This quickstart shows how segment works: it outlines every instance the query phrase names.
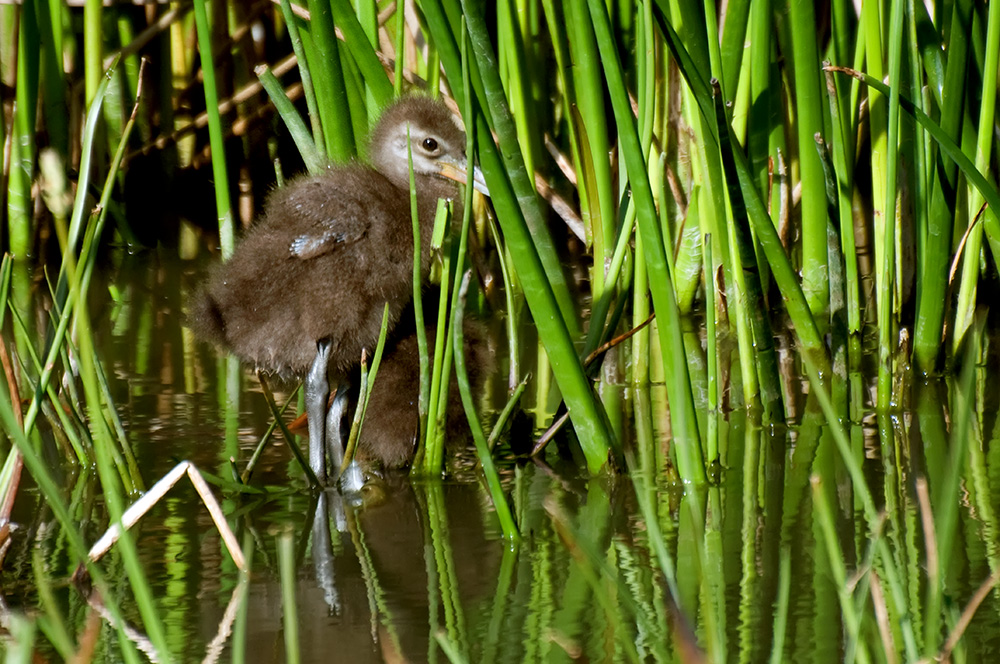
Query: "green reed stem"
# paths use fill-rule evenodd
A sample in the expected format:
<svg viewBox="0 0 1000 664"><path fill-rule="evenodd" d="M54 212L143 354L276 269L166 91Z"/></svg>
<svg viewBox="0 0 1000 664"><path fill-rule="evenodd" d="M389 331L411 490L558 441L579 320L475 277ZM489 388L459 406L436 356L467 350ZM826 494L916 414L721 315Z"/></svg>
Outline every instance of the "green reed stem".
<svg viewBox="0 0 1000 664"><path fill-rule="evenodd" d="M919 278L913 352L918 367L924 371L931 371L936 367L942 343L942 336L948 280L948 266L951 256L953 226L957 217L945 185L955 186L956 166L949 161L930 157L939 151L932 150L927 159L933 163L932 169L930 202L926 217L927 225L923 249L918 255L917 271ZM969 61L969 17L965 12L971 3L955 2L952 7L947 63L943 81L940 86L942 97L951 101L944 105L937 99L941 111L940 124L943 133L954 141L958 140L963 114L966 108L965 80ZM936 93L939 86L933 84L930 89Z"/></svg>
<svg viewBox="0 0 1000 664"><path fill-rule="evenodd" d="M102 20L103 2L99 0L86 0L84 4L83 20L84 54L85 102L89 105L96 99L101 77L104 73L102 60L103 54L103 39Z"/></svg>
<svg viewBox="0 0 1000 664"><path fill-rule="evenodd" d="M994 124L996 112L996 98L998 90L998 75L997 70L1000 65L1000 2L989 5L987 24L986 49L982 72L981 106L978 121L978 136L976 144L976 169L986 173L990 167L994 136ZM976 304L976 295L979 276L980 254L982 243L982 227L973 226L967 237L952 341L952 352L957 352L965 334L972 322ZM969 218L971 224L982 203L981 194L974 189L969 192ZM987 221L997 224L997 209L991 205L984 214ZM991 244L997 241L995 234L991 240Z"/></svg>
<svg viewBox="0 0 1000 664"><path fill-rule="evenodd" d="M300 642L298 620L298 608L295 591L297 583L295 547L291 531L286 530L277 536L277 552L282 599L282 621L284 636L285 661L291 664L297 664L300 660ZM320 514L315 518L321 518Z"/></svg>
<svg viewBox="0 0 1000 664"><path fill-rule="evenodd" d="M667 388L671 410L672 429L677 445L678 468L682 479L700 484L705 482L705 472L695 411L671 277L667 270L664 244L652 195L646 166L632 114L623 74L612 36L606 7L595 0L589 0L589 6L618 130L622 156L625 162L637 211L637 223L641 230L654 307L658 315L657 326L664 359L664 371L668 377Z"/></svg>
<svg viewBox="0 0 1000 664"><path fill-rule="evenodd" d="M34 3L37 13L42 61L40 74L42 89L39 93L49 147L54 148L63 159L69 155L69 118L66 110L70 103L68 97L70 88L62 68L64 47L63 32L63 21L69 22L69 17L65 15L69 10L65 3L46 0Z"/></svg>
<svg viewBox="0 0 1000 664"><path fill-rule="evenodd" d="M301 33L310 62L315 65L311 71L322 123L327 155L336 163L341 163L351 158L356 152L354 129L352 124L350 108L339 43L335 31L331 3L326 0L308 0L311 19L308 31Z"/></svg>
<svg viewBox="0 0 1000 664"><path fill-rule="evenodd" d="M364 358L361 364L361 387L357 405L342 463L338 473L338 477L344 473L354 456L357 442L359 439L367 409L368 404L383 354L389 327L388 320L389 307L387 302L384 307L383 317L377 344L371 363L370 370Z"/></svg>
<svg viewBox="0 0 1000 664"><path fill-rule="evenodd" d="M881 263L875 268L884 272L878 300L879 342L879 368L877 394L878 409L884 411L891 407L892 391L894 337L899 308L895 303L902 298L897 293L896 264L896 229L898 222L896 209L899 138L900 88L901 84L903 0L892 0L889 39L889 75L890 85L886 153L886 171L883 230L884 246Z"/></svg>
<svg viewBox="0 0 1000 664"><path fill-rule="evenodd" d="M519 150L503 154L504 171L517 198L523 221L529 231L532 250L541 260L542 273L558 305L558 309L570 334L575 337L579 329L578 314L575 308L552 240L534 188L533 172L529 172ZM490 36L480 6L464 0L462 4L469 30L469 36L484 91L479 97L480 108L488 108L487 121L493 121L488 127L496 132L500 145L516 145L518 141L517 129L506 103L504 90L499 74ZM481 159L488 157L492 160L493 140L485 141L485 126L479 126ZM527 291L527 282L534 279L530 274L535 269L519 265L515 262ZM450 81L455 81L460 69L444 62ZM507 235L506 219L498 211L498 218ZM484 170L492 197L493 186L484 164ZM477 78L476 70L472 70L473 81Z"/></svg>
<svg viewBox="0 0 1000 664"><path fill-rule="evenodd" d="M213 58L212 34L208 21L206 0L194 0L194 9L198 46L201 57L206 108L212 159L212 169L222 257L225 261L232 255L235 245L235 229L231 203L225 145L219 108L219 98Z"/></svg>
<svg viewBox="0 0 1000 664"><path fill-rule="evenodd" d="M880 516L860 464L853 454L848 440L812 357L806 353L800 354L810 382L811 393L816 395L847 471L850 476L854 492L860 500L862 509L870 531L877 532ZM882 571L890 591L893 602L901 613L893 617L898 623L898 627L903 636L905 648L908 659L913 660L917 658L917 649L912 619L906 611L907 601L895 560L884 538L879 538L875 544L878 557L881 559Z"/></svg>
<svg viewBox="0 0 1000 664"><path fill-rule="evenodd" d="M298 21L292 11L290 0L280 0L282 15L288 30L290 40L296 57L310 122L313 151L305 152L296 136L296 130L289 124L287 108L283 109L279 106L276 97L287 98L283 92L279 95L264 83L263 76L258 73L264 87L289 130L310 172L315 174L314 165L309 158L316 159L312 152L318 152L320 157L325 157L325 145L320 115L308 59L299 32ZM297 112L294 117L299 118Z"/></svg>
<svg viewBox="0 0 1000 664"><path fill-rule="evenodd" d="M806 301L794 269L768 213L760 193L756 187L744 152L740 149L733 149L734 165L752 228L769 264L802 348L811 355L825 376L828 371L829 362L825 345ZM708 86L674 29L666 20L661 10L655 14L671 52L677 60L680 71L693 91L700 113L707 118L714 117L713 104ZM718 142L718 138L709 134L707 138Z"/></svg>
<svg viewBox="0 0 1000 664"><path fill-rule="evenodd" d="M957 384L952 402L952 428L943 486L934 498L934 527L939 560L948 564L958 536L959 520L959 510L961 506L963 475L968 463L970 430L975 406L974 382L981 339L986 320L985 312L980 311L967 337L962 372ZM938 583L928 586L924 617L928 622L940 619L944 593L948 588L948 573L940 575ZM932 637L925 646L925 652L936 652L940 624L934 630L929 623L925 632Z"/></svg>
<svg viewBox="0 0 1000 664"><path fill-rule="evenodd" d="M262 66L257 68L256 73L261 83L282 119L308 170L312 174L318 174L324 172L327 163L321 142L322 136L322 127L314 127L313 133L310 133L300 115L285 93L280 83L269 68ZM317 121L310 110L311 121L315 125ZM314 140L319 129L319 138Z"/></svg>
<svg viewBox="0 0 1000 664"><path fill-rule="evenodd" d="M454 280L457 288L457 273L461 270L465 251L460 258L454 253L452 240L449 236L447 243L442 241L444 249L442 257L441 284L438 300L437 324L435 329L434 350L429 359L433 358L431 369L426 438L427 442L424 463L428 473L440 473L444 458L444 438L446 431L443 420L446 416L452 357L451 336L448 332L450 324L448 316L449 294L447 286ZM439 200L435 224L435 237L432 241L431 251L441 250L443 246L438 244L437 231L439 227L442 235L451 224L450 202Z"/></svg>
<svg viewBox="0 0 1000 664"><path fill-rule="evenodd" d="M378 3L374 0L362 0L356 3L358 20L368 44L368 52L375 56L375 61L379 67L381 79L386 80L386 73L377 56L380 49L378 14ZM381 104L377 101L371 85L366 82L365 91L365 100L368 113L369 126L373 124L377 119ZM388 94L383 103L392 99L396 96L393 81L390 80L388 86Z"/></svg>
<svg viewBox="0 0 1000 664"><path fill-rule="evenodd" d="M847 574L847 567L837 534L833 513L829 498L820 477L814 474L810 479L815 516L819 523L823 536L823 543L826 548L826 558L833 577L832 581L837 591L842 616L847 632L847 639L856 642L859 638L861 618L856 611Z"/></svg>
<svg viewBox="0 0 1000 664"><path fill-rule="evenodd" d="M823 320L828 311L830 295L829 267L827 257L827 202L821 163L814 147L814 136L818 133L822 134L824 128L819 60L815 35L815 19L812 2L808 0L789 0L789 27L793 49L791 62L794 76L795 110L801 190L802 271L802 289L810 309L817 320Z"/></svg>
<svg viewBox="0 0 1000 664"><path fill-rule="evenodd" d="M525 391L530 375L526 375L511 393L504 407L494 423L489 437L487 441L488 449L492 452L510 419L514 414Z"/></svg>
<svg viewBox="0 0 1000 664"><path fill-rule="evenodd" d="M369 38L349 0L331 0L330 4L332 8L334 20L344 36L344 42L377 106L385 106L393 97L393 86L377 56L376 47Z"/></svg>
<svg viewBox="0 0 1000 664"><path fill-rule="evenodd" d="M853 169L847 167L853 162L853 133L849 114L842 113L843 105L836 80L828 70L825 79L831 118L831 157L833 164L831 175L835 180L835 206L840 233L841 258L844 262L844 294L847 322L847 333L858 334L861 329L860 281L856 245L852 203L852 197L854 184Z"/></svg>
<svg viewBox="0 0 1000 664"><path fill-rule="evenodd" d="M32 249L33 231L33 203L31 188L34 177L35 155L35 131L40 59L37 20L34 3L27 3L20 6L21 17L18 23L15 104L11 128L9 176L7 186L7 231L10 251L17 258L26 258Z"/></svg>
<svg viewBox="0 0 1000 664"><path fill-rule="evenodd" d="M718 431L715 417L718 413L719 399L718 364L718 347L716 333L717 295L714 274L711 235L706 235L703 242L704 252L705 275L704 280L706 293L705 318L707 366L707 397L709 413L709 429L707 437L706 456L709 462L714 464L718 459Z"/></svg>
<svg viewBox="0 0 1000 664"><path fill-rule="evenodd" d="M596 474L605 466L612 439L599 405L573 345L571 330L577 330L576 314L556 255L541 217L532 183L517 151L510 160L500 156L489 128L485 123L477 122L475 130L482 169L529 307L533 313L540 337L544 343L586 457L589 471ZM489 35L482 16L476 8L466 5L472 44L479 70L488 77L486 98L493 116L504 116L495 123L502 144L508 138L516 143L516 135L507 113ZM452 88L457 90L461 65L450 28L442 15L433 14L442 8L432 1L423 6ZM525 222L525 212L536 220L530 224ZM473 88L478 77L473 75Z"/></svg>
<svg viewBox="0 0 1000 664"><path fill-rule="evenodd" d="M473 435L473 439L491 498L497 513L502 532L508 541L515 542L520 539L517 527L502 487L476 409L468 377L464 349L463 329L465 302L471 276L471 270L465 273L458 291L458 300L453 309L453 345L455 349L455 367L462 403Z"/></svg>
<svg viewBox="0 0 1000 664"><path fill-rule="evenodd" d="M22 8L12 4L10 5L0 5L0 50L0 54L6 55L18 45L17 32L20 28L18 17ZM6 145L7 135L6 122L0 122L0 145ZM0 187L0 209L5 209L6 203L3 187ZM6 103L6 94L0 91L0 103ZM5 56L3 61L10 61ZM7 176L7 171L2 174ZM6 69L0 69L5 73Z"/></svg>
<svg viewBox="0 0 1000 664"><path fill-rule="evenodd" d="M789 600L791 580L791 557L788 548L781 548L779 561L778 594L778 600L776 604L770 664L780 664L785 660L783 654L785 638L787 628L789 609Z"/></svg>
<svg viewBox="0 0 1000 664"><path fill-rule="evenodd" d="M748 126L745 144L752 171L757 181L757 186L760 191L768 192L768 162L771 155L770 142L772 132L776 131L778 124L772 120L776 112L777 86L772 86L771 78L776 69L772 60L771 51L773 47L773 20L770 0L759 0L751 4L751 21L749 33L750 47L751 102L748 111ZM772 204L771 212L773 216L776 208Z"/></svg>
<svg viewBox="0 0 1000 664"><path fill-rule="evenodd" d="M413 298L414 314L419 357L419 374L420 378L418 404L418 440L423 443L417 455L423 454L423 472L430 474L437 472L429 467L427 458L436 452L427 449L428 414L431 395L431 381L426 328L423 309L421 263L421 236L418 206L409 129L407 127L407 152L409 179L409 193L411 209L411 225L413 237ZM419 464L414 463L410 473L417 473ZM435 443L441 442L435 437Z"/></svg>
<svg viewBox="0 0 1000 664"><path fill-rule="evenodd" d="M395 14L397 25L396 31L395 52L394 72L393 81L393 96L397 98L402 95L403 75L405 57L404 56L406 29L404 11L405 5L397 4Z"/></svg>
<svg viewBox="0 0 1000 664"><path fill-rule="evenodd" d="M506 311L505 316L509 362L508 383L508 392L514 387L521 376L520 363L520 331L518 323L519 317L518 308L514 293L515 285L512 280L511 270L508 265L505 255L501 250L503 246L499 233L494 221L491 217L487 222L493 244L498 248L500 269L504 287L504 294Z"/></svg>
<svg viewBox="0 0 1000 664"><path fill-rule="evenodd" d="M745 51L747 47L747 31L751 9L754 3L749 0L735 0L727 5L726 9L720 49L721 67L721 79L725 81L725 87L729 92L729 98L736 94L736 83L739 79Z"/></svg>
<svg viewBox="0 0 1000 664"><path fill-rule="evenodd" d="M650 314L649 283L641 232L637 231L635 235L635 264L632 293L632 328L642 324ZM650 355L650 330L645 326L632 337L631 350L631 382L635 385L643 385L649 382Z"/></svg>

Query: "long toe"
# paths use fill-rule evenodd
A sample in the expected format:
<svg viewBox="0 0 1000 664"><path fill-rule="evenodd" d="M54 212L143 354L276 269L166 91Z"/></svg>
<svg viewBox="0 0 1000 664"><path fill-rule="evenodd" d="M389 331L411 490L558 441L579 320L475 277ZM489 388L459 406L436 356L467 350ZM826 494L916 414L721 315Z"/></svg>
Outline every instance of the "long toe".
<svg viewBox="0 0 1000 664"><path fill-rule="evenodd" d="M325 441L327 453L330 463L331 475L335 476L343 465L344 455L343 433L344 423L347 418L350 384L342 381L338 386L332 403L326 414L326 430Z"/></svg>
<svg viewBox="0 0 1000 664"><path fill-rule="evenodd" d="M366 482L365 475L361 467L356 461L352 461L338 480L338 487L343 495L349 500L355 496L360 498L362 490Z"/></svg>

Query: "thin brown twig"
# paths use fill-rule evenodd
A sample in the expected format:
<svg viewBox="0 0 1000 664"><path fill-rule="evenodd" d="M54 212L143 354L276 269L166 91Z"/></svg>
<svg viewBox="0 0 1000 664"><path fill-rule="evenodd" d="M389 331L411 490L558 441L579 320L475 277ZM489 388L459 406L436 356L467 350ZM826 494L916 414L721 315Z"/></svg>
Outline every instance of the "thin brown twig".
<svg viewBox="0 0 1000 664"><path fill-rule="evenodd" d="M955 253L949 270L948 285L952 285L959 263L962 258L967 240L974 228L977 227L987 206L986 202L984 202L972 222L968 226L963 234Z"/></svg>
<svg viewBox="0 0 1000 664"><path fill-rule="evenodd" d="M928 578L928 585L933 588L939 583L939 562L935 528L929 496L927 479L919 476L916 480L916 489L925 543L926 554L927 558L926 562Z"/></svg>
<svg viewBox="0 0 1000 664"><path fill-rule="evenodd" d="M600 346L587 356L584 362L584 367L587 368L603 354L612 348L622 343L633 336L640 331L654 320L656 314L654 312L647 317L642 323L619 336L613 338Z"/></svg>
<svg viewBox="0 0 1000 664"><path fill-rule="evenodd" d="M130 115L129 122L134 122L137 116L144 89L144 74L149 61L147 57L143 56L140 60L140 64L136 86L136 95L132 110Z"/></svg>
<svg viewBox="0 0 1000 664"><path fill-rule="evenodd" d="M998 569L984 581L970 600L948 637L937 660L944 661L950 658L950 654L954 650L981 604L990 592L1000 581L1000 569Z"/></svg>
<svg viewBox="0 0 1000 664"><path fill-rule="evenodd" d="M828 64L821 68L825 71L842 73L852 77L864 83L864 74L853 68Z"/></svg>
<svg viewBox="0 0 1000 664"><path fill-rule="evenodd" d="M887 662L891 664L897 664L898 661L892 635L892 631L889 622L889 614L885 599L878 576L873 568L870 574L870 591L876 615L877 623Z"/></svg>
<svg viewBox="0 0 1000 664"><path fill-rule="evenodd" d="M588 367L604 353L628 339L651 323L655 317L655 311L644 321L637 326L603 344L588 355L584 362L584 368ZM543 450L555 435L565 424L570 414L566 412L553 422L549 427L539 438L532 449L531 456L535 456Z"/></svg>

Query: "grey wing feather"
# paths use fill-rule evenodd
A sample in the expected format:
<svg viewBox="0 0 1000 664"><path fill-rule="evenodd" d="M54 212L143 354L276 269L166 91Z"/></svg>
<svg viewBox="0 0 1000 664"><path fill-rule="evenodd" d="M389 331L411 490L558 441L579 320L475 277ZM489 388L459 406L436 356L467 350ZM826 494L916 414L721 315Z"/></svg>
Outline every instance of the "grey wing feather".
<svg viewBox="0 0 1000 664"><path fill-rule="evenodd" d="M329 227L315 233L302 234L294 238L290 244L289 251L292 256L304 260L311 259L326 254L340 246L352 243L361 238L367 229L367 224L360 223L356 220L339 221L335 220L329 220L322 225Z"/></svg>
<svg viewBox="0 0 1000 664"><path fill-rule="evenodd" d="M370 227L369 216L359 200L350 192L339 191L337 187L331 187L321 180L307 180L286 195L281 204L286 211L299 217L296 225L305 231L293 237L289 245L289 254L297 259L307 260L324 255L340 247L354 243L364 237Z"/></svg>

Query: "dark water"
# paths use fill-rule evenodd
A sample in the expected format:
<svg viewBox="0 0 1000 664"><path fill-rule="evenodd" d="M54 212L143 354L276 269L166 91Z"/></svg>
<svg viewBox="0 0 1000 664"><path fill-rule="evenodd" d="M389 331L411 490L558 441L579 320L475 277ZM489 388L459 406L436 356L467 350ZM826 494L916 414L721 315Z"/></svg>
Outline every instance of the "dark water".
<svg viewBox="0 0 1000 664"><path fill-rule="evenodd" d="M739 409L715 418L721 452L714 486L684 492L664 454L670 440L663 388L613 389L624 406L622 433L633 458L633 474L584 479L553 449L543 462L502 461L502 473L523 538L516 546L502 539L488 495L469 470L461 480L412 482L395 476L369 487L362 505L344 504L337 493L313 494L280 437L267 446L251 481L254 494L213 488L253 564L246 588L190 483L183 479L133 530L175 661L199 661L214 654L223 661L284 662L290 646L303 662L449 661L436 640L440 634L470 661L687 661L691 638L715 661L767 661L776 647L785 661L839 661L851 646L814 491L822 491L832 508L835 540L859 609L861 651L881 662L885 645L872 604L872 578L889 604L888 644L904 656L907 621L920 654L940 647L979 585L1000 567L1000 542L995 378L979 367L973 384L977 401L961 466L955 531L941 569L948 579L939 615L925 614L929 569L915 481L926 478L936 517L945 509L957 385L951 378L909 387L909 409L879 420L867 412L872 381L851 375L841 391L850 443L885 521L878 535L890 546L892 570L879 560L869 575L872 537L859 496L818 405L800 377L787 382L795 418L788 428L759 427ZM114 276L117 298L95 297L93 317L99 324L98 341L115 399L148 485L184 458L225 481L245 466L272 419L255 378L183 328L186 297L199 275L198 268L149 254L127 260ZM17 532L0 574L4 602L14 610L41 615L31 553L38 549L71 635L82 634L90 614L81 595L66 583L73 563L51 514L28 485L16 505ZM89 543L107 524L94 473L61 465L61 478ZM959 647L967 661L992 661L1000 649L1000 604L993 590L977 610ZM144 630L116 552L101 561L139 643ZM295 573L291 588L281 587L279 543L290 539ZM118 661L117 635L104 624L96 658ZM660 531L668 559L661 558L650 533ZM285 619L293 605L298 635L288 631ZM40 637L39 652L52 652Z"/></svg>

